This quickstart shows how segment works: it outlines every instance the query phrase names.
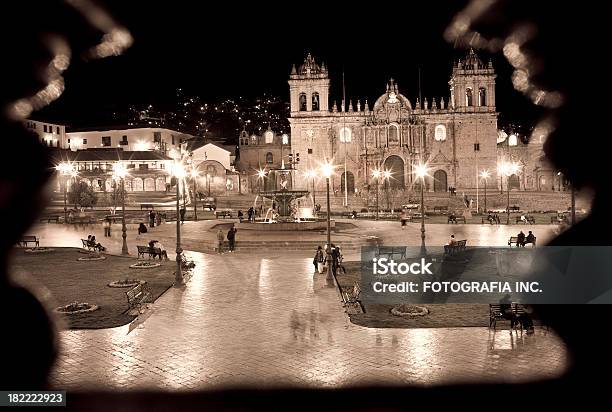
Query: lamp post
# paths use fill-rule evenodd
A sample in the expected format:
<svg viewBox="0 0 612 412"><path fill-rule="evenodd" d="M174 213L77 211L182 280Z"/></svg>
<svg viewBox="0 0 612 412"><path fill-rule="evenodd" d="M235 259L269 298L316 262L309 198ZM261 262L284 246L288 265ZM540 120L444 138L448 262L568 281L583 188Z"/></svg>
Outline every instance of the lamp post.
<svg viewBox="0 0 612 412"><path fill-rule="evenodd" d="M490 175L488 171L489 170L484 170L480 172L480 176L484 181L484 209L483 213L486 214L487 212L487 179L488 179Z"/></svg>
<svg viewBox="0 0 612 412"><path fill-rule="evenodd" d="M420 201L421 199L421 255L426 255L425 237L425 225L424 202L424 196L425 176L427 173L427 168L424 164L420 164L415 167L417 177L421 178L421 186L420 190L421 194Z"/></svg>
<svg viewBox="0 0 612 412"><path fill-rule="evenodd" d="M258 184L259 192L263 191L262 190L262 185L265 179L266 173L266 171L262 169L259 169L257 172L258 180Z"/></svg>
<svg viewBox="0 0 612 412"><path fill-rule="evenodd" d="M327 274L326 278L329 282L333 278L332 269L331 240L331 232L330 213L331 215L330 206L330 178L333 172L333 165L327 162L322 166L322 174L326 179L326 189L327 211L327 246L326 255L328 264L327 265Z"/></svg>
<svg viewBox="0 0 612 412"><path fill-rule="evenodd" d="M391 172L387 170L386 170L381 174L383 174L385 189L385 193L387 201L387 210L388 208L392 214L393 212L392 207L390 203L389 190L390 181L389 180L391 176Z"/></svg>
<svg viewBox="0 0 612 412"><path fill-rule="evenodd" d="M375 169L372 171L372 175L376 180L376 211L375 220L379 220L379 179L381 175L381 171L379 169Z"/></svg>
<svg viewBox="0 0 612 412"><path fill-rule="evenodd" d="M194 220L196 221L198 220L197 213L197 183L198 173L197 169L192 166L191 175L193 182L193 191L194 211Z"/></svg>
<svg viewBox="0 0 612 412"><path fill-rule="evenodd" d="M122 255L128 255L127 235L127 231L125 217L125 184L124 186L125 177L127 174L127 170L124 164L119 162L114 165L113 169L113 173L116 178L120 179L121 185L120 187L122 203Z"/></svg>
<svg viewBox="0 0 612 412"><path fill-rule="evenodd" d="M175 160L173 171L173 176L176 182L176 258L177 266L175 276L175 287L183 286L184 282L181 265L182 261L181 235L180 230L180 181L185 177L185 170L179 158Z"/></svg>

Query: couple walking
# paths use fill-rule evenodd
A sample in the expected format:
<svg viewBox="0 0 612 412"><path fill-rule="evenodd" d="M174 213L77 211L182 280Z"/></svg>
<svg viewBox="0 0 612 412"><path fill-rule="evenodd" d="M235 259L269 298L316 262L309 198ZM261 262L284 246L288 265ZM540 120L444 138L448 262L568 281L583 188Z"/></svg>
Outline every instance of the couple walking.
<svg viewBox="0 0 612 412"><path fill-rule="evenodd" d="M235 251L235 244L237 228L233 224L227 234L227 238L229 245L229 252ZM219 229L217 234L218 244L218 253L223 253L224 242L225 240L225 236L222 229Z"/></svg>

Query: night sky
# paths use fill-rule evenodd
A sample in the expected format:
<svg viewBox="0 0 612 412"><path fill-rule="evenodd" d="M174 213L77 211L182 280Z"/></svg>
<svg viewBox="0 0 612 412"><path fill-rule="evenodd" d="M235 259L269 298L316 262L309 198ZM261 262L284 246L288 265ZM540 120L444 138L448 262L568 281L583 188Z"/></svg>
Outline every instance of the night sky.
<svg viewBox="0 0 612 412"><path fill-rule="evenodd" d="M288 100L288 77L292 63L301 64L306 52L311 52L318 62L325 61L330 71L332 86L331 98L340 101L342 94L342 72L344 68L347 99L367 98L371 105L384 91L387 80L392 77L399 83L400 91L413 102L418 95L418 70L420 66L422 95L429 98L443 96L448 101L448 82L454 60L464 55L466 51L455 49L442 38L445 27L465 1L407 2L403 8L391 7L386 3L362 5L348 2L346 9L329 9L326 2L282 3L276 6L265 6L258 2L252 2L248 5L232 2L212 7L209 2L175 1L165 3L150 1L108 1L102 4L134 35L135 44L122 56L87 62L75 59L66 73L66 91L59 100L38 115L76 126L98 125L105 114L114 111L124 111L128 104L149 103L162 106L173 100L177 88L182 88L186 94L199 96L203 101L215 101L223 98L252 97L268 93ZM493 61L498 74L497 85L497 105L502 121L534 118L534 112L529 102L511 88L509 67L502 55L494 55ZM481 53L484 61L490 57Z"/></svg>

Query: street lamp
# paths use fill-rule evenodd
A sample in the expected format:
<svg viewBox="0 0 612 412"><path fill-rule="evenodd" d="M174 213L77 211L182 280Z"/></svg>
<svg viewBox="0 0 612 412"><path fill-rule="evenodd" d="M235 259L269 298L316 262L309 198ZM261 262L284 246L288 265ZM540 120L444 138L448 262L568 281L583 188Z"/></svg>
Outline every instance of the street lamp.
<svg viewBox="0 0 612 412"><path fill-rule="evenodd" d="M390 180L392 174L390 171L386 170L381 174L383 174L385 189L385 193L387 201L387 209L392 209L391 204L390 206L389 191L389 184L390 186L389 178ZM393 212L393 209L389 211Z"/></svg>
<svg viewBox="0 0 612 412"><path fill-rule="evenodd" d="M122 237L123 241L122 246L122 255L128 255L127 234L126 224L125 217L125 188L124 181L127 174L127 169L123 163L118 162L114 164L113 169L113 175L116 179L120 179L121 185L120 189L121 193L122 205Z"/></svg>
<svg viewBox="0 0 612 412"><path fill-rule="evenodd" d="M67 216L67 185L69 176L73 177L76 176L76 172L71 164L66 162L63 162L56 166L56 170L63 176L64 183L63 187L64 207L64 224L68 223Z"/></svg>
<svg viewBox="0 0 612 412"><path fill-rule="evenodd" d="M375 169L372 171L372 175L376 180L376 211L375 220L379 220L379 180L381 175L381 171L379 169Z"/></svg>
<svg viewBox="0 0 612 412"><path fill-rule="evenodd" d="M502 162L500 169L501 174L506 176L507 178L507 223L505 224L509 225L510 223L510 177L514 174L518 172L519 168L518 164L515 162Z"/></svg>
<svg viewBox="0 0 612 412"><path fill-rule="evenodd" d="M265 170L261 169L260 168L257 172L258 180L258 186L260 193L262 190L262 183L263 183L267 172Z"/></svg>
<svg viewBox="0 0 612 412"><path fill-rule="evenodd" d="M488 170L484 170L480 172L480 176L484 181L484 212L486 215L487 211L487 180L490 176Z"/></svg>
<svg viewBox="0 0 612 412"><path fill-rule="evenodd" d="M326 161L321 168L321 173L326 179L326 189L327 211L327 249L326 253L327 259L327 274L326 278L329 282L333 278L332 269L331 242L330 204L330 178L333 173L333 165Z"/></svg>
<svg viewBox="0 0 612 412"><path fill-rule="evenodd" d="M191 177L193 181L193 191L194 211L194 220L196 221L198 220L197 215L197 183L198 173L197 168L194 168L192 164L191 175Z"/></svg>
<svg viewBox="0 0 612 412"><path fill-rule="evenodd" d="M424 201L424 195L425 177L427 173L427 169L426 165L420 164L415 167L415 172L417 176L421 179L420 189L421 193L421 254L424 255L426 254L425 239L425 224Z"/></svg>
<svg viewBox="0 0 612 412"><path fill-rule="evenodd" d="M172 171L173 177L176 183L176 254L177 267L175 275L175 287L183 286L184 282L181 265L182 261L181 235L180 230L180 182L185 176L185 170L183 164L176 158Z"/></svg>

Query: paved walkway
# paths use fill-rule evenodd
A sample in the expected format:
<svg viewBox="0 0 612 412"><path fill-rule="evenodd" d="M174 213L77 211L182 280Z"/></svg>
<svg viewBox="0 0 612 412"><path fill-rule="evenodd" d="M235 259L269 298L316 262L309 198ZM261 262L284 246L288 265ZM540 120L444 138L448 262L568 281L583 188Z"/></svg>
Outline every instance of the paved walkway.
<svg viewBox="0 0 612 412"><path fill-rule="evenodd" d="M567 365L565 345L554 334L539 330L532 336L511 335L507 330L492 333L485 328L422 329L368 329L351 324L340 305L336 289L326 284L323 275L312 275L311 258L257 256L240 252L222 256L191 253L197 265L194 275L184 289L169 289L136 323L115 329L70 331L61 332L61 355L51 381L57 389L109 388L126 389L158 388L165 389L203 389L218 385L243 384L258 386L279 385L342 386L366 383L389 383L434 384L453 381L505 381L514 382L559 375Z"/></svg>

